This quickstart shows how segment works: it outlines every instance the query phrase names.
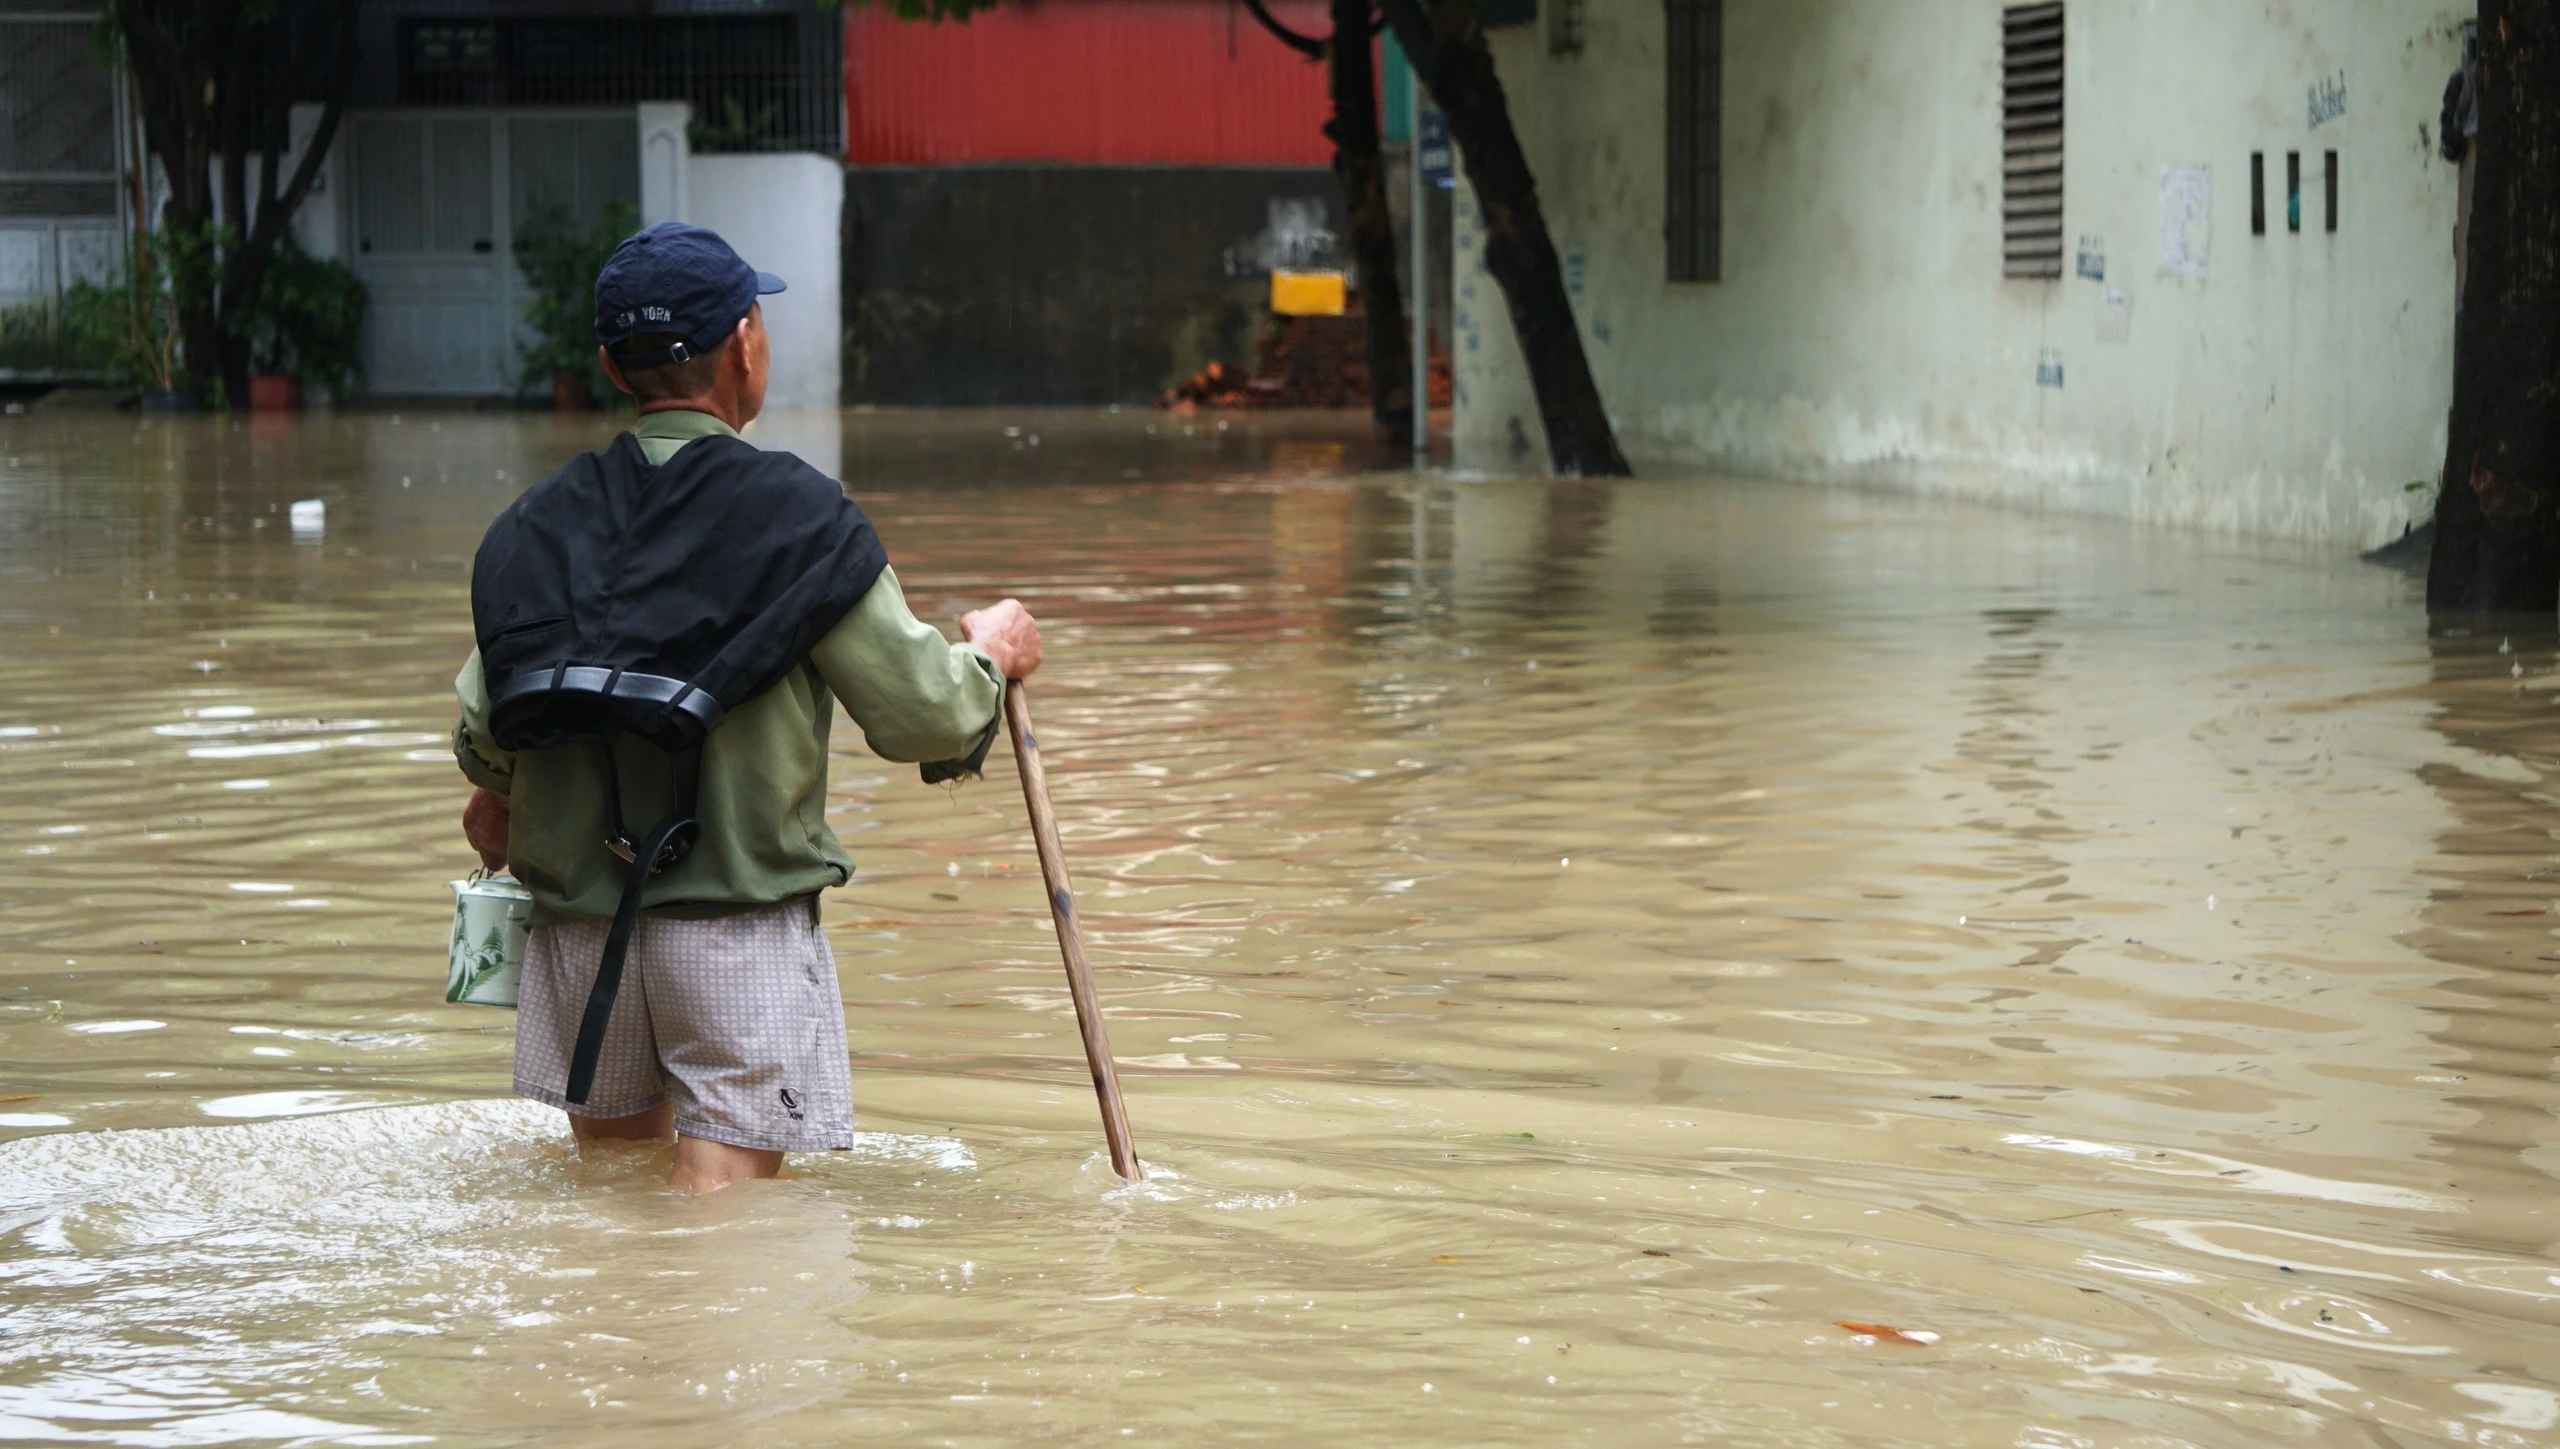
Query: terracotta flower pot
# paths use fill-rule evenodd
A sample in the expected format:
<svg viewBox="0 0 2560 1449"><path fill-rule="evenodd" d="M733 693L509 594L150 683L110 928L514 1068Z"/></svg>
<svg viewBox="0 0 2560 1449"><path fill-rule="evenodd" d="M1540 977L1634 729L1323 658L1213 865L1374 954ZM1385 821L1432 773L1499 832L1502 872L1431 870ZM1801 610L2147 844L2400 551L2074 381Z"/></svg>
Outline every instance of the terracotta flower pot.
<svg viewBox="0 0 2560 1449"><path fill-rule="evenodd" d="M568 370L554 372L552 388L555 411L562 413L592 411L595 406L595 400L588 377L583 372Z"/></svg>
<svg viewBox="0 0 2560 1449"><path fill-rule="evenodd" d="M297 411L301 405L301 387L298 379L287 376L262 374L251 376L249 391L250 411L260 413Z"/></svg>

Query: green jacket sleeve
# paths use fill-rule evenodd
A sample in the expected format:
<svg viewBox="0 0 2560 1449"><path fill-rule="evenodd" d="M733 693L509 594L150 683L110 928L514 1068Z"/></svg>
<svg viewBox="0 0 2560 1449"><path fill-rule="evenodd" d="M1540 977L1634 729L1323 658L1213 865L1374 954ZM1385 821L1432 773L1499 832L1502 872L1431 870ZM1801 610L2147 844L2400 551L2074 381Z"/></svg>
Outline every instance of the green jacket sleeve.
<svg viewBox="0 0 2560 1449"><path fill-rule="evenodd" d="M452 738L453 753L464 775L475 785L500 794L510 794L514 772L514 755L496 746L489 736L489 706L481 657L475 648L454 682L461 709Z"/></svg>
<svg viewBox="0 0 2560 1449"><path fill-rule="evenodd" d="M1000 717L1003 684L991 659L973 645L950 643L937 629L913 617L893 569L885 569L862 599L810 654L830 691L844 704L875 754L897 762L966 761L972 768L994 736Z"/></svg>

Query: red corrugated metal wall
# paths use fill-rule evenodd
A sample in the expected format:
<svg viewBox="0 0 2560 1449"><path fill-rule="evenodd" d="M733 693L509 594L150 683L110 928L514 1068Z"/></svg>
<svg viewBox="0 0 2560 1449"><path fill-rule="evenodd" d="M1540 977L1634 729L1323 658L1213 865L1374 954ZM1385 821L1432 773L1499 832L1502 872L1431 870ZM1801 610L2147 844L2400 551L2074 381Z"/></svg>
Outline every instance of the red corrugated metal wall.
<svg viewBox="0 0 2560 1449"><path fill-rule="evenodd" d="M1327 165L1332 149L1320 130L1329 115L1323 70L1279 43L1235 0L1026 0L985 10L966 23L906 23L869 4L845 6L846 161L855 165L923 165L1026 161L1102 164ZM1273 0L1274 15L1301 33L1323 34L1328 24L1324 0Z"/></svg>

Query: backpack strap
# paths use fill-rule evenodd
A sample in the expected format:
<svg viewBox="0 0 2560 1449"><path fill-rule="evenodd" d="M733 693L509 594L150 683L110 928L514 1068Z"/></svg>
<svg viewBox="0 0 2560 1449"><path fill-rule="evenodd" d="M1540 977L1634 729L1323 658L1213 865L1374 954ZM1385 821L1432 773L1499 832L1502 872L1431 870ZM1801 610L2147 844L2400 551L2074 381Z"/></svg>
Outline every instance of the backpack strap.
<svg viewBox="0 0 2560 1449"><path fill-rule="evenodd" d="M607 844L630 867L578 1031L566 1086L567 1101L583 1106L590 1094L646 887L650 877L684 860L701 832L696 815L701 756L700 745L673 754L674 798L671 808L634 848L623 825L619 767L610 736L604 743L610 775L614 836Z"/></svg>

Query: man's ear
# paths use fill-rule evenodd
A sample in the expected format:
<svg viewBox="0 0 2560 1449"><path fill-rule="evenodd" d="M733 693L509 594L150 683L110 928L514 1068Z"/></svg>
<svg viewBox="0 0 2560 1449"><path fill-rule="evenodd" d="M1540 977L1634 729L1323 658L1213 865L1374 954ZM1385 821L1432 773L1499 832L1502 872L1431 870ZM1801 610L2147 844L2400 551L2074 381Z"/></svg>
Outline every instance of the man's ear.
<svg viewBox="0 0 2560 1449"><path fill-rule="evenodd" d="M598 349L598 357L610 381L623 393L636 396L636 392L612 358L608 350L600 345Z"/></svg>

